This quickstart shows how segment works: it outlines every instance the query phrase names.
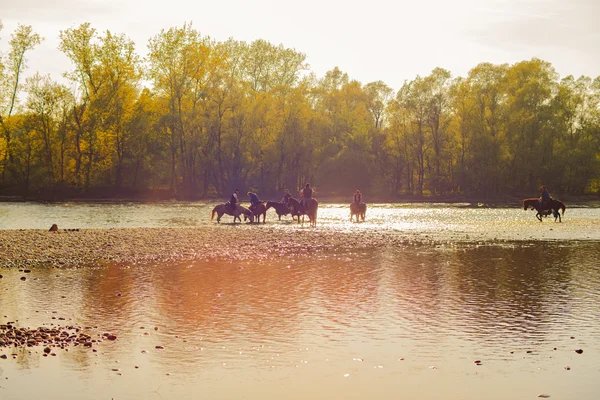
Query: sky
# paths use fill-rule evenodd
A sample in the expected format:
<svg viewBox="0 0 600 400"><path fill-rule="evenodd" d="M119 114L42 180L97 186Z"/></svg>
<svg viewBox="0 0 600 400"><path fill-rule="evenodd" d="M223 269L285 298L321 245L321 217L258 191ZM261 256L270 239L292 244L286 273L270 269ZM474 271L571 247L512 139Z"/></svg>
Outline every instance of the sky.
<svg viewBox="0 0 600 400"><path fill-rule="evenodd" d="M426 76L436 67L446 68L455 76L466 76L469 70L481 62L512 63L537 57L550 62L561 76L573 75L600 76L600 0L594 0L373 0L361 1L305 0L301 1L237 0L101 0L0 0L0 19L5 27L0 33L0 51L7 52L11 34L19 24L32 26L35 31L45 38L44 42L28 55L29 74L38 71L60 81L62 73L72 69L70 62L58 49L59 32L88 22L100 32L123 33L133 40L140 55L146 55L148 39L171 27L179 27L188 21L204 35L223 41L231 38L249 42L260 38L305 53L311 70L320 77L336 66L353 78L363 83L381 80L396 90L418 75Z"/></svg>

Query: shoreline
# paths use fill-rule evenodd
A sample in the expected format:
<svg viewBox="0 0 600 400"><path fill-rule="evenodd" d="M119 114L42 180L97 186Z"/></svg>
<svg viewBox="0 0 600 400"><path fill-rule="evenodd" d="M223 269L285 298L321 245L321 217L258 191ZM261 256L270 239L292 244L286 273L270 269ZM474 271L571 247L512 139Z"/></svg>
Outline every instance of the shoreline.
<svg viewBox="0 0 600 400"><path fill-rule="evenodd" d="M280 257L309 257L327 251L352 252L385 248L398 249L410 247L429 246L449 248L453 247L491 245L496 246L552 242L566 239L552 234L552 228L542 236L534 238L524 235L517 238L502 238L480 232L446 232L439 234L432 232L341 230L310 228L301 228L291 233L273 226L258 226L254 224L222 224L208 227L180 228L117 228L66 230L62 229L56 232L35 229L21 230L0 230L0 268L53 267L79 267L126 263L130 264L202 260L207 261L254 261L259 262ZM600 240L597 234L583 242ZM582 239L572 238L577 243Z"/></svg>
<svg viewBox="0 0 600 400"><path fill-rule="evenodd" d="M44 230L0 230L0 268L45 266L56 267L74 267L92 264L166 262L192 260L260 260L277 257L312 254L327 249L349 249L374 248L386 246L398 246L410 243L407 238L390 234L370 234L366 241L364 233L354 232L339 232L328 230L300 230L294 233L293 241L286 232L269 228L258 231L252 226L242 224L237 226L223 224L213 227L177 228L125 228L62 230L51 232Z"/></svg>
<svg viewBox="0 0 600 400"><path fill-rule="evenodd" d="M114 198L74 198L52 201L36 199L21 199L12 197L0 196L0 203L25 203L48 204L62 204L66 203L81 204L160 204L193 203L218 204L225 203L227 199L219 198L179 199L164 199L160 200L135 198L124 198L120 199ZM408 198L396 199L374 198L369 199L366 204L390 204L394 205L403 204L469 204L473 206L498 207L508 206L512 207L516 206L520 206L524 198L509 198L487 199L448 197L433 198L429 197L423 198ZM587 206L596 206L600 207L600 197L594 195L588 196L565 197L553 196L568 204L568 207ZM342 197L316 197L322 204L349 204L352 202L350 198ZM267 198L264 202L273 200ZM250 203L243 200L242 203Z"/></svg>

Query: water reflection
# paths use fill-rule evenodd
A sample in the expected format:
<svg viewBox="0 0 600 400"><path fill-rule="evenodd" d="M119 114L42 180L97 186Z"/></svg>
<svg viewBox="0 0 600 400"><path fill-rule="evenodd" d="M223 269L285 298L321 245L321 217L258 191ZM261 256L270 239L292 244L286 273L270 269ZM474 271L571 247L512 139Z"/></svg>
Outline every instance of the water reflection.
<svg viewBox="0 0 600 400"><path fill-rule="evenodd" d="M0 270L0 323L17 320L17 325L33 327L52 324L81 325L95 335L110 331L120 339L96 345L97 353L79 347L60 352L56 358L42 358L40 349L16 351L17 359L0 360L1 392L12 399L43 398L139 398L159 394L172 398L379 398L387 398L401 389L410 398L482 398L478 390L485 390L488 398L527 398L542 392L589 400L596 387L591 376L599 367L596 354L600 349L600 269L596 263L600 255L600 243L590 242L561 246L554 243L508 246L415 247L323 254L310 258L291 258L251 262L187 262L175 264L122 265L64 270L35 268L26 281L19 280L23 273L13 269ZM565 364L577 372L577 382L564 375ZM73 387L73 393L64 395L64 385ZM461 390L453 384L457 379L466 384ZM483 359L483 366L474 366L473 359ZM581 357L572 351L576 348L585 348ZM27 385L33 379L44 385ZM2 349L1 354L12 354L13 350Z"/></svg>

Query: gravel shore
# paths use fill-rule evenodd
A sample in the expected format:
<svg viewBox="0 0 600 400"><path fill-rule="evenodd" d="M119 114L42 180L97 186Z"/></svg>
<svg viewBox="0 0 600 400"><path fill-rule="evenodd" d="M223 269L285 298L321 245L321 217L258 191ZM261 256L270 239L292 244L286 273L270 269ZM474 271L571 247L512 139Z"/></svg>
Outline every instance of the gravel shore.
<svg viewBox="0 0 600 400"><path fill-rule="evenodd" d="M39 265L54 266L79 266L109 262L128 263L201 259L232 259L236 260L270 258L293 254L309 254L326 249L355 249L389 246L399 246L411 243L415 238L410 240L390 233L341 232L330 230L299 230L292 233L267 227L231 226L217 226L206 228L144 228L122 229L84 229L76 231L64 231L52 232L37 230L0 230L0 267L22 267Z"/></svg>

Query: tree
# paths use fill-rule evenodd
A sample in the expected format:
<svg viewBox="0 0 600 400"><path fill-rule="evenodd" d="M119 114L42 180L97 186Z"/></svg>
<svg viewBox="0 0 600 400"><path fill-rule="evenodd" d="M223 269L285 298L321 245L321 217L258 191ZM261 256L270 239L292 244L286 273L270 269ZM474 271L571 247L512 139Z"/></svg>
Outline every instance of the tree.
<svg viewBox="0 0 600 400"><path fill-rule="evenodd" d="M10 50L4 62L0 62L0 128L2 131L2 137L4 141L4 152L2 160L2 166L1 183L5 183L6 173L13 156L11 145L12 137L12 132L14 125L11 119L18 105L19 94L22 87L22 75L27 66L27 62L26 53L34 48L44 39L34 32L31 26L18 25L16 31L11 35L10 46Z"/></svg>

